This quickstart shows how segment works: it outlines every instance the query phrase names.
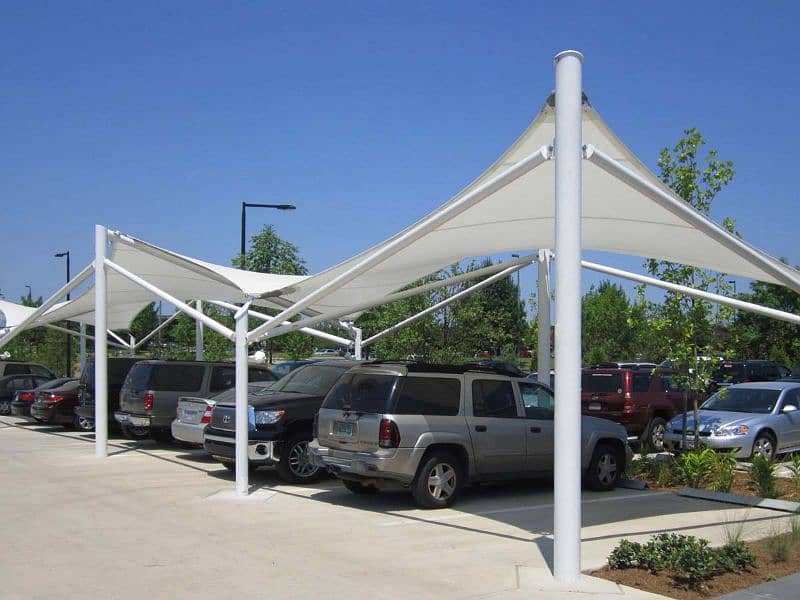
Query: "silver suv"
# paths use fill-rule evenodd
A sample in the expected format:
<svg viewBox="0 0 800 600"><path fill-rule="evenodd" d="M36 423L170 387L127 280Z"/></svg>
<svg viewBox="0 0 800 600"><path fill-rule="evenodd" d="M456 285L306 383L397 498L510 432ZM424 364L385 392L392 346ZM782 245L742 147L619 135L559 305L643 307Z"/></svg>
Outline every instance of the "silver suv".
<svg viewBox="0 0 800 600"><path fill-rule="evenodd" d="M309 446L314 462L329 469L353 493L366 494L399 484L410 489L416 502L424 508L438 508L452 505L466 482L534 477L553 474L554 396L548 387L496 367L471 365L453 366L381 362L365 364L351 369L328 394L318 414L314 440ZM593 490L613 490L631 454L624 428L610 421L584 416L582 420L582 466L585 484Z"/></svg>

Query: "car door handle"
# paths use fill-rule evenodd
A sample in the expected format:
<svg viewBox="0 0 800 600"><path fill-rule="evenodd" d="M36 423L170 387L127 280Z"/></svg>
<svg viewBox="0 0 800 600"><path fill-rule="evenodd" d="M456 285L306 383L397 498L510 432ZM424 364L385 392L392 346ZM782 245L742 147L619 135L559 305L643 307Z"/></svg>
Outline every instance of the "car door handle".
<svg viewBox="0 0 800 600"><path fill-rule="evenodd" d="M475 431L480 432L485 432L487 431L487 427L484 425L476 425L475 427Z"/></svg>
<svg viewBox="0 0 800 600"><path fill-rule="evenodd" d="M535 433L541 433L541 429L542 428L533 426L531 427L530 428L530 432Z"/></svg>

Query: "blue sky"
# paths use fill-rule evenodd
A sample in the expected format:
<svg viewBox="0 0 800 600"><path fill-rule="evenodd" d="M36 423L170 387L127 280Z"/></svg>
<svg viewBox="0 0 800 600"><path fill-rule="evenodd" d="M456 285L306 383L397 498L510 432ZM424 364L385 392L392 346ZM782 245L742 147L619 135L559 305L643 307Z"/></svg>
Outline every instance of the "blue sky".
<svg viewBox="0 0 800 600"><path fill-rule="evenodd" d="M800 59L795 32L800 10L791 2L552 3L508 2L320 2L289 4L246 2L43 3L26 1L0 4L0 189L5 233L0 254L0 291L14 301L31 285L35 296L50 294L61 285L65 267L52 254L70 248L74 271L92 259L93 225L99 222L185 254L226 265L239 248L240 202L294 203L297 211L249 210L248 235L267 222L300 248L311 272L322 270L382 240L441 204L489 165L530 122L553 87L552 57L560 50L574 47L585 53L584 86L594 106L629 147L653 169L660 147L674 144L685 128L697 126L721 158L734 160L737 178L716 200L712 217L732 216L747 240L770 253L800 264L796 167L798 71ZM602 257L617 266L638 271L639 258ZM535 270L522 271L523 287L532 287ZM586 273L587 285L600 278Z"/></svg>

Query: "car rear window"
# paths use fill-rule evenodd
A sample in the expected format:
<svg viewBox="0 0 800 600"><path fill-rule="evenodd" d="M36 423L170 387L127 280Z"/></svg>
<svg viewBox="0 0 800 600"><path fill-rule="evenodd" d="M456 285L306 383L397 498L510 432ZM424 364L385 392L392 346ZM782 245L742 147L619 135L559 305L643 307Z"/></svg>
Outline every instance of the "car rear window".
<svg viewBox="0 0 800 600"><path fill-rule="evenodd" d="M742 381L744 378L744 368L743 364L725 363L715 371L714 378L717 382L732 383L736 383Z"/></svg>
<svg viewBox="0 0 800 600"><path fill-rule="evenodd" d="M390 407L395 384L398 378L396 375L371 374L359 373L347 373L342 377L328 394L323 403L323 408L338 410L345 410L362 413L391 413Z"/></svg>
<svg viewBox="0 0 800 600"><path fill-rule="evenodd" d="M652 373L646 372L644 373L633 373L632 378L632 392L647 392L649 389L652 377Z"/></svg>
<svg viewBox="0 0 800 600"><path fill-rule="evenodd" d="M581 387L583 392L598 393L622 393L622 375L618 373L582 373L582 383Z"/></svg>
<svg viewBox="0 0 800 600"><path fill-rule="evenodd" d="M108 372L107 376L109 385L119 385L123 383L128 373L135 361L131 360L108 360Z"/></svg>
<svg viewBox="0 0 800 600"><path fill-rule="evenodd" d="M296 369L276 382L272 389L279 392L299 393L320 396L325 396L331 389L336 382L351 365L338 366L310 364Z"/></svg>
<svg viewBox="0 0 800 600"><path fill-rule="evenodd" d="M205 367L201 365L192 365L170 364L166 365L138 363L132 367L126 380L126 385L136 391L150 390L157 391L169 391L192 392L199 391L202 385Z"/></svg>
<svg viewBox="0 0 800 600"><path fill-rule="evenodd" d="M402 378L396 395L395 408L391 411L395 414L411 414L453 416L457 415L459 411L461 390L460 381L454 378L410 377Z"/></svg>
<svg viewBox="0 0 800 600"><path fill-rule="evenodd" d="M4 374L7 375L25 374L29 374L30 372L29 366L25 364L15 364L6 364Z"/></svg>

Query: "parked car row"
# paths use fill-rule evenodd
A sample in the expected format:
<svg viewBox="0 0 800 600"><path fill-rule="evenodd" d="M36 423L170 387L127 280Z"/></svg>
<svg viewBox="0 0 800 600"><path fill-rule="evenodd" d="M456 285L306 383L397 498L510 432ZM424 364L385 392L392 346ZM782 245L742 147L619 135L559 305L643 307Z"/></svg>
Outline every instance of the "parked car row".
<svg viewBox="0 0 800 600"><path fill-rule="evenodd" d="M344 359L322 359L296 365L281 379L264 367L249 366L248 409L248 458L250 467L272 466L283 481L300 484L315 481L328 472L355 494L373 494L391 488L407 488L421 507L438 508L451 505L466 485L477 482L548 476L553 471L555 399L551 387L525 377L516 367L492 359L454 366L392 361L361 362ZM108 373L110 415L126 437L169 439L200 445L230 470L235 467L235 366L229 363L110 358ZM643 363L606 363L582 371L582 475L586 487L598 490L613 489L632 455L628 438L635 435L649 448L681 450L693 447L695 426L692 415L683 416L684 393L675 371ZM769 457L800 449L800 382L766 382L725 386L701 406L698 427L701 444L732 449L742 458L758 453ZM80 380L54 379L31 393L19 390L13 411L44 422L69 424L68 403L75 405L73 424L94 419L93 365L88 364ZM36 377L31 374L6 377Z"/></svg>

